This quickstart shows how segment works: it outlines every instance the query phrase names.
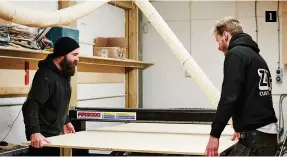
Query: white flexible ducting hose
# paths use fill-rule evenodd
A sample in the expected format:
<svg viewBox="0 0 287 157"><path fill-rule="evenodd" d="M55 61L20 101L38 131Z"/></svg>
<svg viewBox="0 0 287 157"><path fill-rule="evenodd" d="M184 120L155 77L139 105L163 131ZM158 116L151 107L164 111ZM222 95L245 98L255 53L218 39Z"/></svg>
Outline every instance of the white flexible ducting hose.
<svg viewBox="0 0 287 157"><path fill-rule="evenodd" d="M183 45L169 27L160 15L148 0L134 0L134 1L139 8L144 14L151 23L173 52L184 68L191 77L208 98L210 100L214 107L217 107L220 97L220 93L217 89L212 83L190 54L188 52ZM229 124L233 125L232 124L232 121L230 119Z"/></svg>
<svg viewBox="0 0 287 157"><path fill-rule="evenodd" d="M218 90L216 88L211 82L196 62L192 57L169 27L163 19L152 5L148 0L134 0L137 5L149 20L151 23L167 44L174 53L177 58L183 65L185 69L192 78L197 84L200 88L208 97L211 102L214 106L217 106L219 99L220 94Z"/></svg>
<svg viewBox="0 0 287 157"><path fill-rule="evenodd" d="M17 7L9 3L2 0L1 0L0 7L0 18L4 19L4 20L13 22L19 24L32 27L49 27L68 24L89 14L96 10L98 8L105 4L106 4L111 0L103 0L86 2L75 5L70 7L55 11L56 12L46 11L41 11L29 9L17 6Z"/></svg>

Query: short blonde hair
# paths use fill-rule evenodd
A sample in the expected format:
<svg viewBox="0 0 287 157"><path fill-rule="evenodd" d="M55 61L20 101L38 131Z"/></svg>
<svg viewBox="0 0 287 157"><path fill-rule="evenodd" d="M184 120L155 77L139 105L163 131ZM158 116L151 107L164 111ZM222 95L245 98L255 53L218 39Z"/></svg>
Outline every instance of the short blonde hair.
<svg viewBox="0 0 287 157"><path fill-rule="evenodd" d="M212 30L213 33L222 36L224 31L229 32L232 36L239 33L243 33L243 30L242 25L236 18L230 17L226 17L222 19L217 21L213 27Z"/></svg>

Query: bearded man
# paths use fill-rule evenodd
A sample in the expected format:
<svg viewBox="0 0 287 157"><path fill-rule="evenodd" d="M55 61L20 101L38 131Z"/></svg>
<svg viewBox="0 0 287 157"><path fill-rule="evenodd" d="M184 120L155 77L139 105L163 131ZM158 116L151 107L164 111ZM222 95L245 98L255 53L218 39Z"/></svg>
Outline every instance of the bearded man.
<svg viewBox="0 0 287 157"><path fill-rule="evenodd" d="M53 53L49 54L46 59L39 61L38 66L39 68L34 76L31 88L28 94L27 99L23 105L22 109L25 127L25 131L27 140L31 141L30 152L29 150L31 156L60 156L60 148L53 148L43 147L43 144L50 142L45 138L58 135L62 133L71 133L75 132L73 125L70 123L68 115L68 108L71 96L71 90L70 81L75 72L75 67L79 59L79 44L71 38L67 37L63 37L56 41Z"/></svg>

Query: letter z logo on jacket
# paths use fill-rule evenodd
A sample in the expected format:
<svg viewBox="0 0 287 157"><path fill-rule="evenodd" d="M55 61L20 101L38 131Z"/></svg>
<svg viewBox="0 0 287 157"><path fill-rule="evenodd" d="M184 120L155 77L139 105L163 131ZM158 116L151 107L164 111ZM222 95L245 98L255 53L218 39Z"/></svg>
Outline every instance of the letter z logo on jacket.
<svg viewBox="0 0 287 157"><path fill-rule="evenodd" d="M259 86L259 90L261 90L259 94L261 95L259 96L263 96L270 95L270 93L272 89L272 79L270 75L268 70L264 69L258 69L258 74L260 77Z"/></svg>

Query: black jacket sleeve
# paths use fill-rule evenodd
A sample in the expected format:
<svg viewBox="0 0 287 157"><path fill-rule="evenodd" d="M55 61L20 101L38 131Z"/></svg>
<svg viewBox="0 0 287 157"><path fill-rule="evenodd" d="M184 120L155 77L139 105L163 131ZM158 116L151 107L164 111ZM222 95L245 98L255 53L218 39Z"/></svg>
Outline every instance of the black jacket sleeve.
<svg viewBox="0 0 287 157"><path fill-rule="evenodd" d="M224 65L224 77L223 79L221 95L214 121L213 121L211 130L210 135L217 138L220 138L221 134L228 122L232 115L234 106L237 102L237 101L240 96L245 79L245 66L243 60L238 56L230 52L225 58Z"/></svg>
<svg viewBox="0 0 287 157"><path fill-rule="evenodd" d="M39 108L43 107L43 106L48 99L50 94L49 90L49 86L48 79L42 74L39 71L35 74L31 88L27 97L27 99L23 105L22 109L25 127L27 133L31 134L36 133L40 133L40 129L38 117L39 113Z"/></svg>
<svg viewBox="0 0 287 157"><path fill-rule="evenodd" d="M69 114L67 114L65 124L70 123Z"/></svg>

